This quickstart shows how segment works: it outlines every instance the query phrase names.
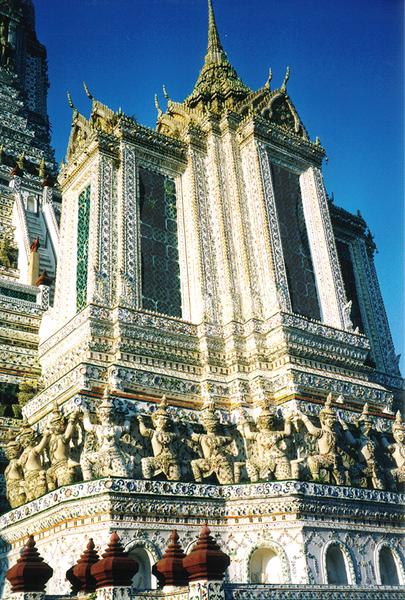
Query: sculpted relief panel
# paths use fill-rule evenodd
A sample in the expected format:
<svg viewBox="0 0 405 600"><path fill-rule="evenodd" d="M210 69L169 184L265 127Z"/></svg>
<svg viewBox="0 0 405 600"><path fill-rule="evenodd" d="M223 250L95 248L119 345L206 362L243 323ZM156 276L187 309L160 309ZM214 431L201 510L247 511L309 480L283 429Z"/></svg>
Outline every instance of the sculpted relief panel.
<svg viewBox="0 0 405 600"><path fill-rule="evenodd" d="M360 416L350 423L345 422L330 393L316 420L296 409L283 415L264 400L255 419L243 409L236 409L232 415L217 411L213 402L207 399L199 413L170 407L165 397L152 412L152 404L138 403L134 405L111 397L107 388L95 412L91 414L89 406L75 407L67 419L56 405L41 434L24 421L17 434L10 438L5 451L9 462L5 472L7 497L11 507L17 507L61 486L103 477L202 482L225 485L247 481L254 482L277 481L295 479L381 490L402 491L405 481L405 428L398 412L390 432L377 430L366 403Z"/></svg>

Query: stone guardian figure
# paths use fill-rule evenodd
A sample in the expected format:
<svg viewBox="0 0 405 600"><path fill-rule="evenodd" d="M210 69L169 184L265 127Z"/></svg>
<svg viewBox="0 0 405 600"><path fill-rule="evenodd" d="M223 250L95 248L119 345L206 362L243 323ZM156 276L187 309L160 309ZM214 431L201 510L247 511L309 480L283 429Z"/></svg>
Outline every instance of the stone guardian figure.
<svg viewBox="0 0 405 600"><path fill-rule="evenodd" d="M70 442L74 433L77 413L72 413L69 417L67 425L65 418L56 405L55 405L49 425L50 434L48 446L50 466L46 472L48 488L51 491L63 485L69 485L75 482L77 478L77 471L80 465L71 459L71 455Z"/></svg>
<svg viewBox="0 0 405 600"><path fill-rule="evenodd" d="M37 433L29 426L27 422L23 422L18 438L23 450L18 462L22 468L24 476L24 490L26 497L26 501L29 502L47 493L47 489L46 472L43 465L43 458L42 454L48 443L50 433L46 430L40 441L36 443L37 437Z"/></svg>
<svg viewBox="0 0 405 600"><path fill-rule="evenodd" d="M167 411L167 405L166 396L163 396L157 410L153 413L152 418L153 428L147 428L142 415L138 415L139 429L141 435L151 440L153 455L152 457L144 457L141 461L143 475L147 480L163 473L169 481L175 481L181 479L181 469L177 451L176 452L175 446L178 436L173 430L173 423L171 418Z"/></svg>
<svg viewBox="0 0 405 600"><path fill-rule="evenodd" d="M359 485L359 479L365 478L367 482L371 484L376 489L385 490L384 477L376 455L378 447L377 441L373 437L373 424L369 412L367 402L363 408L362 413L357 422L358 431L358 435L354 437L344 422L340 422L344 428L347 439L350 445L357 450L358 456L360 463L358 467L354 472L353 479L357 479Z"/></svg>
<svg viewBox="0 0 405 600"><path fill-rule="evenodd" d="M313 480L319 480L321 467L327 469L332 475L337 485L343 485L345 482L345 471L339 451L340 433L339 435L337 418L335 412L332 407L332 394L328 394L324 407L319 414L320 423L321 427L316 427L307 416L298 411L298 416L305 426L309 434L317 439L318 447L318 453L309 455L307 459L308 466Z"/></svg>
<svg viewBox="0 0 405 600"><path fill-rule="evenodd" d="M6 485L6 496L12 509L22 505L26 502L26 497L24 485L24 474L18 458L20 454L21 449L16 439L10 439L5 449L5 454L9 462L5 470L4 474Z"/></svg>
<svg viewBox="0 0 405 600"><path fill-rule="evenodd" d="M231 484L235 482L234 471L233 469L234 457L237 453L235 441L229 436L220 433L220 423L215 411L212 401L204 404L201 421L207 433L202 434L192 433L192 440L199 444L204 458L195 459L191 461L191 467L195 481L200 482L205 478L215 474L220 484Z"/></svg>
<svg viewBox="0 0 405 600"><path fill-rule="evenodd" d="M290 461L287 455L287 446L283 440L291 435L291 415L287 415L285 419L285 426L283 431L274 430L274 422L275 414L274 409L271 409L264 403L256 423L257 431L252 431L251 423L247 421L246 416L242 416L238 424L238 429L245 439L254 442L251 455L246 462L246 469L251 482L265 481L273 479L282 480L291 478L291 470Z"/></svg>
<svg viewBox="0 0 405 600"><path fill-rule="evenodd" d="M402 487L405 482L405 446L404 442L405 438L405 429L400 412L398 411L394 422L392 426L392 432L394 439L394 443L390 445L384 437L383 439L383 443L395 462L396 466L395 468L391 469L391 474L393 479L397 486Z"/></svg>
<svg viewBox="0 0 405 600"><path fill-rule="evenodd" d="M101 404L97 405L96 412L99 423L93 424L90 419L89 410L83 409L83 427L86 432L94 434L97 444L97 449L90 451L83 451L80 462L84 481L99 477L132 477L133 462L130 457L126 455L121 447L121 439L124 434L128 434L130 429L130 424L129 420L125 420L123 424L119 425L115 423L116 416L118 412L115 408L113 401L109 395L108 389L106 387Z"/></svg>

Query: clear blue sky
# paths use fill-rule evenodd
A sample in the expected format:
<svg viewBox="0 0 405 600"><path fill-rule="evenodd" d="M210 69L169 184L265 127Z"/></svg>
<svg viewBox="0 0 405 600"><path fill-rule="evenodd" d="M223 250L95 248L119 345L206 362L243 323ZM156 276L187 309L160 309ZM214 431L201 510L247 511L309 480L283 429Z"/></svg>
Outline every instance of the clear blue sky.
<svg viewBox="0 0 405 600"><path fill-rule="evenodd" d="M255 89L266 81L269 66L273 67L273 86L282 82L287 64L292 68L288 90L312 139L318 134L329 158L323 172L328 190L335 194L335 203L352 211L360 210L374 234L378 250L376 264L397 351L404 353L403 256L404 205L403 200L403 0L214 0L219 32L228 56L244 82ZM155 92L160 93L164 82L172 99L182 100L192 89L205 54L207 30L207 1L203 0L35 0L38 37L47 46L50 78L49 113L53 131L53 143L59 161L64 154L70 130L71 114L66 101L66 90L70 89L75 103L81 111L88 113L90 106L81 86L83 78L95 96L115 110L119 107L145 125L154 126L156 115L153 98Z"/></svg>

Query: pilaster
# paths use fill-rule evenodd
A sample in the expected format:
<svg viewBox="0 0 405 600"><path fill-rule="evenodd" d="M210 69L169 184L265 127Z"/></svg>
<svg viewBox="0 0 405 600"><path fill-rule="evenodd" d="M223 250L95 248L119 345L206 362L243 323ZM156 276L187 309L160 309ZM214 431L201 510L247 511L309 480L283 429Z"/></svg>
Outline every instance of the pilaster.
<svg viewBox="0 0 405 600"><path fill-rule="evenodd" d="M361 284L360 288L364 306L367 317L366 321L367 333L371 341L372 353L378 369L388 374L398 376L400 375L397 358L381 293L372 253L368 248L364 239L357 238L352 245Z"/></svg>
<svg viewBox="0 0 405 600"><path fill-rule="evenodd" d="M230 228L229 235L229 240L231 248L231 260L235 265L235 275L242 319L246 320L261 314L260 292L258 287L253 258L253 245L250 233L246 211L247 199L242 174L240 150L236 138L237 122L229 115L225 115L220 124L222 135L221 143L223 156L225 160L227 177L225 178L226 192L224 196L224 211L228 216Z"/></svg>
<svg viewBox="0 0 405 600"><path fill-rule="evenodd" d="M131 308L139 308L141 296L139 274L141 269L138 233L139 229L139 213L137 199L137 169L135 149L131 144L124 143L121 148L121 166L117 206L118 234L117 263L118 275L117 298L119 304Z"/></svg>
<svg viewBox="0 0 405 600"><path fill-rule="evenodd" d="M321 308L322 320L325 324L338 328L349 330L353 329L350 317L350 305L347 301L335 245L333 231L328 210L326 197L321 174L318 168L310 167L300 177L302 199L313 264L316 277L318 296Z"/></svg>
<svg viewBox="0 0 405 600"><path fill-rule="evenodd" d="M260 188L260 194L264 202L264 207L266 215L266 220L262 219L266 226L258 230L258 234L268 240L269 246L271 249L271 261L267 264L271 265L271 276L268 281L272 283L275 280L271 295L273 300L272 305L275 310L280 309L286 311L291 311L291 303L289 293L280 233L274 195L274 191L269 161L265 145L259 142L253 142L256 155L255 159L258 161L258 167L256 175ZM264 232L268 233L266 237L262 236ZM262 274L268 277L269 273L264 273ZM271 316L271 313L265 316Z"/></svg>
<svg viewBox="0 0 405 600"><path fill-rule="evenodd" d="M115 175L114 158L101 152L98 154L97 168L92 172L90 209L91 213L89 237L89 258L88 301L107 306L111 305L112 295L113 273L112 265L113 257L116 252L116 238L113 217L116 207L115 187L114 183Z"/></svg>
<svg viewBox="0 0 405 600"><path fill-rule="evenodd" d="M190 196L184 195L185 211L190 214L185 220L185 234L187 238L187 244L193 283L198 285L191 288L191 311L190 316L192 321L198 323L205 319L210 322L217 322L219 318L217 271L215 267L216 261L216 250L210 223L206 168L205 159L205 149L199 145L195 144L192 135L189 136L188 165L183 177L185 183L184 190L190 192Z"/></svg>
<svg viewBox="0 0 405 600"><path fill-rule="evenodd" d="M215 270L218 275L219 286L218 303L221 314L222 322L225 323L241 317L240 299L235 284L236 273L234 259L229 240L229 235L231 227L225 205L226 189L224 169L224 158L221 143L220 132L217 121L207 120L205 126L207 133L207 155L206 159L208 186L209 215L213 236L213 240L216 252Z"/></svg>

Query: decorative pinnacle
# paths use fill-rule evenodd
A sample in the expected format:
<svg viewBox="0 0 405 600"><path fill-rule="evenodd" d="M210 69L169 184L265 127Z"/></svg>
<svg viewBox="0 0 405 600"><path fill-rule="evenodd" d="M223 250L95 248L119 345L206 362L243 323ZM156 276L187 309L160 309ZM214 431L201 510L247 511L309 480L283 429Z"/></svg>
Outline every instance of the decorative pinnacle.
<svg viewBox="0 0 405 600"><path fill-rule="evenodd" d="M155 106L157 110L158 114L158 118L160 118L163 113L159 104L158 95L156 94L155 93L154 98Z"/></svg>
<svg viewBox="0 0 405 600"><path fill-rule="evenodd" d="M67 91L67 97L70 108L73 108L71 109L76 110L76 108L73 102L71 95L69 91Z"/></svg>
<svg viewBox="0 0 405 600"><path fill-rule="evenodd" d="M272 78L272 69L270 66L268 77L265 86L267 86L269 89L270 91L270 87Z"/></svg>
<svg viewBox="0 0 405 600"><path fill-rule="evenodd" d="M221 53L224 58L225 53L221 44L216 23L215 16L212 3L212 0L208 0L208 42L207 57L211 58L216 63Z"/></svg>
<svg viewBox="0 0 405 600"><path fill-rule="evenodd" d="M163 93L166 100L168 101L170 100L165 84L163 84L162 87Z"/></svg>
<svg viewBox="0 0 405 600"><path fill-rule="evenodd" d="M94 97L89 90L88 86L87 86L85 81L83 81L83 84L85 92L87 96L91 101L92 99L93 101Z"/></svg>
<svg viewBox="0 0 405 600"><path fill-rule="evenodd" d="M213 9L212 0L208 0L208 46L203 65L192 93L187 99L186 103L190 108L194 108L201 100L204 107L209 107L210 101L214 96L219 95L222 99L226 96L228 100L232 99L234 103L246 97L250 91L239 78L235 70L230 63L220 41ZM218 110L222 110L222 104Z"/></svg>
<svg viewBox="0 0 405 600"><path fill-rule="evenodd" d="M290 68L291 67L287 66L285 77L283 83L281 87L281 90L285 91L286 89L287 83L290 77Z"/></svg>

